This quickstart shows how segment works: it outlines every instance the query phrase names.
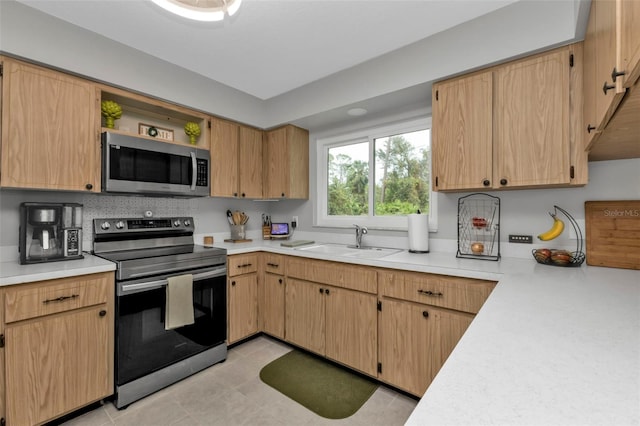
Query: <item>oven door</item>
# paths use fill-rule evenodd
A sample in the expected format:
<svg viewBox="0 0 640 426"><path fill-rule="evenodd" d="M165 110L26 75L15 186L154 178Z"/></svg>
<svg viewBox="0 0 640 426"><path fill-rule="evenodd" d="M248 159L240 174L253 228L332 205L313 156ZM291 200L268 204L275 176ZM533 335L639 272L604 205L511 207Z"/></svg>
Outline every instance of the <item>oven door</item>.
<svg viewBox="0 0 640 426"><path fill-rule="evenodd" d="M132 193L141 193L154 195L205 196L209 195L209 152L201 149L106 132L102 134L102 191L107 192Z"/></svg>
<svg viewBox="0 0 640 426"><path fill-rule="evenodd" d="M148 278L144 280L125 281L117 283L116 324L116 340L116 385L120 386L225 342L226 338L226 266L219 266L211 268L180 272L193 274L193 286L194 324L170 330L165 330L165 314L167 275Z"/></svg>

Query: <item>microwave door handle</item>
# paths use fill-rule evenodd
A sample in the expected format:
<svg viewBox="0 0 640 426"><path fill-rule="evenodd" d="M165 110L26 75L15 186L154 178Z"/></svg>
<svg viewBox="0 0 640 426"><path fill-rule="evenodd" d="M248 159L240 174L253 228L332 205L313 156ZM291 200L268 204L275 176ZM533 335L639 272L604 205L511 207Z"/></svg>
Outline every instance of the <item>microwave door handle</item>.
<svg viewBox="0 0 640 426"><path fill-rule="evenodd" d="M191 191L195 191L196 187L197 171L197 166L196 153L194 152L190 152L190 154L192 162L192 177L191 188L190 186Z"/></svg>

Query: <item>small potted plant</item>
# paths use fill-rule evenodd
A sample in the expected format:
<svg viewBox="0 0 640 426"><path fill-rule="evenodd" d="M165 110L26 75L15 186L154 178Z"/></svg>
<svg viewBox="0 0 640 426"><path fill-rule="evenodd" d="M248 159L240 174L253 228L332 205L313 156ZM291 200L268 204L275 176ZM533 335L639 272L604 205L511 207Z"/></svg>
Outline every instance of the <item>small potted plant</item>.
<svg viewBox="0 0 640 426"><path fill-rule="evenodd" d="M101 101L101 113L105 118L105 127L113 129L114 127L115 119L121 118L122 114L122 109L120 105L113 101L107 100Z"/></svg>
<svg viewBox="0 0 640 426"><path fill-rule="evenodd" d="M200 136L201 132L200 128L198 124L194 122L187 122L184 127L185 134L190 137L189 138L190 144L195 145L197 142L197 137Z"/></svg>

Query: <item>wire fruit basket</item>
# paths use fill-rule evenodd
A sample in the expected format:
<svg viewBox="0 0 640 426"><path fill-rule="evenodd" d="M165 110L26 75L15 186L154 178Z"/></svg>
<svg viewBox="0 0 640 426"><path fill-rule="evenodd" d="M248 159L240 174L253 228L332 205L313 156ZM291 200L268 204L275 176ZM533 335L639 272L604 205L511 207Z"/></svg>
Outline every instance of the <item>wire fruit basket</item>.
<svg viewBox="0 0 640 426"><path fill-rule="evenodd" d="M575 220L566 210L554 205L554 213L549 213L554 218L558 213L558 211L564 214L571 224L577 237L577 245L576 250L572 252L567 250L551 249L544 248L532 250L532 254L535 260L540 264L564 267L579 267L585 260L585 254L583 251L583 237L580 228Z"/></svg>
<svg viewBox="0 0 640 426"><path fill-rule="evenodd" d="M469 258L487 260L500 260L500 198L482 193L475 193L459 198L458 203L458 249L455 257L462 258Z"/></svg>

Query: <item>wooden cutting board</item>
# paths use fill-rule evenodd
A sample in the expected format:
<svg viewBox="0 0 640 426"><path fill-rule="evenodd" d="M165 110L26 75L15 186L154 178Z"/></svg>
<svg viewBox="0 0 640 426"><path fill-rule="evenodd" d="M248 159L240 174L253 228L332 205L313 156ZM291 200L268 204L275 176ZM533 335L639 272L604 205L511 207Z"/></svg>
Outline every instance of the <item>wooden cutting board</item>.
<svg viewBox="0 0 640 426"><path fill-rule="evenodd" d="M585 201L586 253L586 260L588 265L640 270L640 200L628 200L624 201Z"/></svg>

